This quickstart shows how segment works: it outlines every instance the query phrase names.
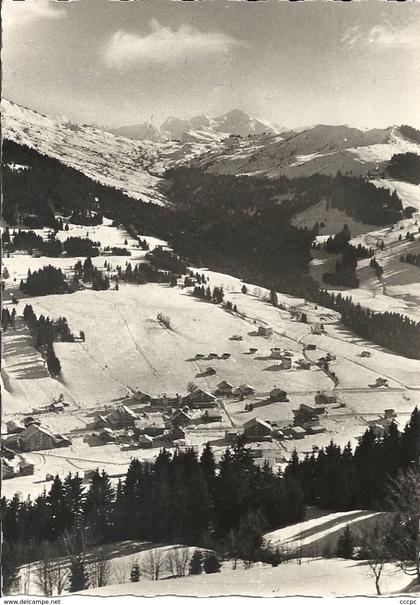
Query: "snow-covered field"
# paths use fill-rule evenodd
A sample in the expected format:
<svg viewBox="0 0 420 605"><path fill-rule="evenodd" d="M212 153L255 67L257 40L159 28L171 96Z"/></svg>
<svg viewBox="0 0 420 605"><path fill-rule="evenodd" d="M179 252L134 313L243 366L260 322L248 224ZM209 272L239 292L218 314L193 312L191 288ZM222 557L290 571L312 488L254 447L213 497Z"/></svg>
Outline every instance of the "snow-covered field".
<svg viewBox="0 0 420 605"><path fill-rule="evenodd" d="M363 562L335 559L304 559L299 563L291 561L275 568L263 566L255 566L248 570L240 568L234 571L226 571L217 574L192 576L155 582L143 580L136 584L130 583L86 590L79 594L111 596L133 595L146 597L171 595L184 596L194 596L198 594L202 597L227 596L262 596L266 597L295 596L317 596L321 597L356 596L376 596L375 584L367 563ZM386 565L381 583L383 595L404 594L410 579L392 565Z"/></svg>

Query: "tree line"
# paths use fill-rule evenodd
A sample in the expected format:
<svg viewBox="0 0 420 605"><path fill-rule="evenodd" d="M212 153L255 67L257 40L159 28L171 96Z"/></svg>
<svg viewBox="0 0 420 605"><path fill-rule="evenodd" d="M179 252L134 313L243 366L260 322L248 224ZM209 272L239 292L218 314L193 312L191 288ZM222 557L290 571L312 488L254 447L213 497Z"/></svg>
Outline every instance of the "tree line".
<svg viewBox="0 0 420 605"><path fill-rule="evenodd" d="M326 448L322 448L309 454L301 461L295 452L285 472L285 476L291 475L303 489L305 505L340 511L360 509L384 510L386 506L386 494L390 479L396 477L399 471L406 470L411 466L418 464L420 453L420 411L416 407L402 433L400 433L395 422L391 422L383 435L378 434L374 428L368 428L362 436L354 450L348 445L342 449L332 441Z"/></svg>
<svg viewBox="0 0 420 605"><path fill-rule="evenodd" d="M322 305L339 312L345 326L360 336L406 357L420 359L420 323L404 315L393 312L378 313L369 309L353 303L351 297L344 296L340 293L336 295L323 290L314 291L312 300Z"/></svg>
<svg viewBox="0 0 420 605"><path fill-rule="evenodd" d="M13 552L16 565L38 560L40 545L48 542L56 546L71 532L89 533L94 544L130 539L197 545L241 558L252 559L262 546L264 531L301 520L304 512L302 491L293 477L283 477L266 465L262 468L255 464L243 442L238 442L234 447L227 449L217 465L211 446L206 446L199 458L193 450L171 454L163 449L154 462L132 461L125 476L114 489L107 474L96 471L89 486L84 485L81 476L69 474L62 479L56 476L49 490L34 499L22 499L18 493L11 499L2 498L3 537L6 551Z"/></svg>

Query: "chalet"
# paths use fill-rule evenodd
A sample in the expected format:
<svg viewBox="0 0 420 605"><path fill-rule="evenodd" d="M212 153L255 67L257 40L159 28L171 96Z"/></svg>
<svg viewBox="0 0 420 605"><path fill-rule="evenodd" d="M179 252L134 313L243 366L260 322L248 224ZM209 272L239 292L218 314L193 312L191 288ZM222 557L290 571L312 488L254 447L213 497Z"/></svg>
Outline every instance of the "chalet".
<svg viewBox="0 0 420 605"><path fill-rule="evenodd" d="M271 348L271 358L276 359L282 359L283 355L283 350L279 347L275 347Z"/></svg>
<svg viewBox="0 0 420 605"><path fill-rule="evenodd" d="M398 416L397 415L394 409L390 408L391 409L385 409L384 412L384 417L387 419L394 419Z"/></svg>
<svg viewBox="0 0 420 605"><path fill-rule="evenodd" d="M28 416L23 419L23 423L25 427L27 427L32 424L35 424L40 425L41 423L40 421L32 416Z"/></svg>
<svg viewBox="0 0 420 605"><path fill-rule="evenodd" d="M364 350L362 351L360 356L364 358L370 358L372 354L370 353L372 352Z"/></svg>
<svg viewBox="0 0 420 605"><path fill-rule="evenodd" d="M108 426L108 421L106 417L103 415L100 414L96 415L94 422L94 427L97 429L102 429Z"/></svg>
<svg viewBox="0 0 420 605"><path fill-rule="evenodd" d="M53 402L48 406L48 410L52 412L56 412L58 413L64 411L64 404L61 402Z"/></svg>
<svg viewBox="0 0 420 605"><path fill-rule="evenodd" d="M2 459L1 470L2 480L8 479L14 477L16 474L14 465L8 460L7 459L3 460Z"/></svg>
<svg viewBox="0 0 420 605"><path fill-rule="evenodd" d="M286 370L291 369L293 365L293 362L291 358L289 357L283 357L281 360L280 367L281 369Z"/></svg>
<svg viewBox="0 0 420 605"><path fill-rule="evenodd" d="M5 458L6 459L11 460L16 456L15 451L6 446L2 439L1 446L0 455L1 459Z"/></svg>
<svg viewBox="0 0 420 605"><path fill-rule="evenodd" d="M183 398L183 402L187 404L191 407L208 407L217 405L216 397L210 393L199 388L197 388Z"/></svg>
<svg viewBox="0 0 420 605"><path fill-rule="evenodd" d="M315 400L316 404L320 405L327 404L333 404L337 402L337 397L335 393L331 391L327 391L323 392L318 392L315 396Z"/></svg>
<svg viewBox="0 0 420 605"><path fill-rule="evenodd" d="M316 344L308 343L305 347L305 349L309 351L310 350L316 350L317 348Z"/></svg>
<svg viewBox="0 0 420 605"><path fill-rule="evenodd" d="M23 432L25 429L25 425L19 421L15 420L11 420L6 423L7 431L8 434L17 434Z"/></svg>
<svg viewBox="0 0 420 605"><path fill-rule="evenodd" d="M91 483L93 479L96 475L98 471L97 470L89 469L84 471L83 482L86 483Z"/></svg>
<svg viewBox="0 0 420 605"><path fill-rule="evenodd" d="M221 354L220 357L221 359L226 360L230 358L232 354L224 352L226 353Z"/></svg>
<svg viewBox="0 0 420 605"><path fill-rule="evenodd" d="M174 397L170 397L165 394L160 397L152 397L150 401L150 405L156 407L165 407L163 408L172 407L178 407L181 401L181 398L178 394Z"/></svg>
<svg viewBox="0 0 420 605"><path fill-rule="evenodd" d="M215 369L211 367L207 367L205 371L206 375L214 375L216 374L216 370Z"/></svg>
<svg viewBox="0 0 420 605"><path fill-rule="evenodd" d="M326 432L326 428L318 424L311 424L306 427L309 434L313 435L320 434Z"/></svg>
<svg viewBox="0 0 420 605"><path fill-rule="evenodd" d="M272 428L270 424L259 418L256 417L243 424L244 434L248 440L254 440L267 439L271 437L272 432Z"/></svg>
<svg viewBox="0 0 420 605"><path fill-rule="evenodd" d="M99 437L104 443L108 443L115 442L116 440L116 436L114 432L111 428L106 427L100 432Z"/></svg>
<svg viewBox="0 0 420 605"><path fill-rule="evenodd" d="M373 433L376 437L384 437L384 436L387 432L389 427L385 426L382 424L378 422L371 422L373 423L369 423L369 427Z"/></svg>
<svg viewBox="0 0 420 605"><path fill-rule="evenodd" d="M309 370L311 366L311 362L305 359L300 359L296 361L296 365L298 369Z"/></svg>
<svg viewBox="0 0 420 605"><path fill-rule="evenodd" d="M254 347L250 347L249 349L249 353L251 354L255 354L258 350L258 349Z"/></svg>
<svg viewBox="0 0 420 605"><path fill-rule="evenodd" d="M67 447L71 445L72 444L71 440L66 437L60 434L56 434L55 436L56 440L56 447Z"/></svg>
<svg viewBox="0 0 420 605"><path fill-rule="evenodd" d="M116 406L115 410L107 416L108 423L113 429L133 428L135 421L138 417L137 414L126 406L121 404Z"/></svg>
<svg viewBox="0 0 420 605"><path fill-rule="evenodd" d="M315 325L311 327L311 333L315 335L322 335L323 331L322 327L319 325Z"/></svg>
<svg viewBox="0 0 420 605"><path fill-rule="evenodd" d="M135 398L141 403L150 404L152 398L150 394L147 393L140 390L138 390L135 394Z"/></svg>
<svg viewBox="0 0 420 605"><path fill-rule="evenodd" d="M6 448L12 450L10 451L15 451L20 449L21 445L20 444L20 435L23 433L15 433L17 434L12 434L8 435L5 437L3 442Z"/></svg>
<svg viewBox="0 0 420 605"><path fill-rule="evenodd" d="M243 339L243 337L239 335L234 335L230 337L231 340L236 341L242 341Z"/></svg>
<svg viewBox="0 0 420 605"><path fill-rule="evenodd" d="M288 401L287 397L287 393L283 390L277 387L275 387L271 391L269 396L271 401L278 402L283 402Z"/></svg>
<svg viewBox="0 0 420 605"><path fill-rule="evenodd" d="M201 359L205 357L205 355L204 354L196 353L195 358L197 359Z"/></svg>
<svg viewBox="0 0 420 605"><path fill-rule="evenodd" d="M218 354L213 352L211 353L209 353L208 357L211 359L216 359L218 356Z"/></svg>
<svg viewBox="0 0 420 605"><path fill-rule="evenodd" d="M261 336L268 337L272 335L273 334L273 330L272 327L266 326L259 326L258 329L258 335Z"/></svg>
<svg viewBox="0 0 420 605"><path fill-rule="evenodd" d="M24 476L33 475L34 473L34 464L30 461L29 460L22 457L18 464L18 468L19 474Z"/></svg>
<svg viewBox="0 0 420 605"><path fill-rule="evenodd" d="M135 429L128 429L122 431L118 433L118 443L121 444L132 444L134 436L134 433Z"/></svg>
<svg viewBox="0 0 420 605"><path fill-rule="evenodd" d="M302 403L299 408L301 412L306 413L313 416L317 416L325 414L326 410L325 405L313 405Z"/></svg>
<svg viewBox="0 0 420 605"><path fill-rule="evenodd" d="M375 382L375 386L379 387L383 386L387 387L389 386L388 381L388 380L384 378L378 377Z"/></svg>
<svg viewBox="0 0 420 605"><path fill-rule="evenodd" d="M240 394L246 396L246 395L250 395L255 393L255 388L251 386L248 384L242 384L237 389Z"/></svg>
<svg viewBox="0 0 420 605"><path fill-rule="evenodd" d="M134 429L135 433L139 435L141 434L148 435L152 437L158 436L163 434L165 430L165 424L163 419L160 415L156 415L152 417L141 418L135 421Z"/></svg>
<svg viewBox="0 0 420 605"><path fill-rule="evenodd" d="M231 384L225 380L222 380L217 386L217 393L220 395L232 395L233 388L234 388L232 384Z"/></svg>
<svg viewBox="0 0 420 605"><path fill-rule="evenodd" d="M171 423L173 427L178 429L182 427L188 426L191 422L191 418L189 414L183 410L179 410L171 419Z"/></svg>
<svg viewBox="0 0 420 605"><path fill-rule="evenodd" d="M149 435L143 434L138 436L138 443L141 448L151 448L153 445L153 439L154 438Z"/></svg>
<svg viewBox="0 0 420 605"><path fill-rule="evenodd" d="M243 430L242 430L238 428L230 428L225 431L225 440L229 443L235 443L239 437L239 436L243 434Z"/></svg>
<svg viewBox="0 0 420 605"><path fill-rule="evenodd" d="M223 418L222 414L217 408L213 408L211 409L205 410L204 414L202 415L201 420L206 423L217 422L222 422Z"/></svg>
<svg viewBox="0 0 420 605"><path fill-rule="evenodd" d="M290 436L294 439L300 439L305 437L306 432L304 428L300 426L292 426L294 427L290 427L289 432Z"/></svg>
<svg viewBox="0 0 420 605"><path fill-rule="evenodd" d="M249 451L252 457L256 459L271 460L277 461L281 457L280 455L281 453L278 447L277 447L270 442L261 442L250 445Z"/></svg>
<svg viewBox="0 0 420 605"><path fill-rule="evenodd" d="M33 451L57 448L57 438L48 430L36 424L30 424L19 436L19 444L22 451Z"/></svg>

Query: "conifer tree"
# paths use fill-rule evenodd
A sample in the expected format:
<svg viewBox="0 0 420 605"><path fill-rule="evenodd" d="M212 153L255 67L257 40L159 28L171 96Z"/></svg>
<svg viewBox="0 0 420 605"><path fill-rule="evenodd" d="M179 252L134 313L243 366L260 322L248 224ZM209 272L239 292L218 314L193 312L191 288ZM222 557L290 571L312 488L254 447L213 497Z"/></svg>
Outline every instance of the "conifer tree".
<svg viewBox="0 0 420 605"><path fill-rule="evenodd" d="M141 575L139 563L135 562L132 567L130 574L130 581L133 582L139 582Z"/></svg>
<svg viewBox="0 0 420 605"><path fill-rule="evenodd" d="M354 551L354 541L352 533L349 525L346 526L339 538L337 545L337 556L341 558L347 559L351 559L353 555Z"/></svg>
<svg viewBox="0 0 420 605"><path fill-rule="evenodd" d="M215 552L206 552L204 559L204 563L203 565L205 573L208 574L216 573L220 572L221 566L220 562Z"/></svg>
<svg viewBox="0 0 420 605"><path fill-rule="evenodd" d="M78 556L72 558L70 562L69 592L73 593L75 592L79 592L88 588L90 584L89 577L87 572L86 565L82 557Z"/></svg>
<svg viewBox="0 0 420 605"><path fill-rule="evenodd" d="M203 555L201 550L197 549L196 549L193 554L190 561L189 568L189 575L198 575L202 573L203 569Z"/></svg>

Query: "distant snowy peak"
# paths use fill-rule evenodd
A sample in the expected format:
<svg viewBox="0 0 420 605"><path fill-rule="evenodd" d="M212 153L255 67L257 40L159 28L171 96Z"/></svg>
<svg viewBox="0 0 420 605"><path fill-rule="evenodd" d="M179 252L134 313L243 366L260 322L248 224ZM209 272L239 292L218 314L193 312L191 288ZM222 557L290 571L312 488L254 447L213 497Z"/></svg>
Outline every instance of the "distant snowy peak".
<svg viewBox="0 0 420 605"><path fill-rule="evenodd" d="M113 133L137 140L146 139L154 141L176 140L181 141L207 141L222 140L230 135L238 135L243 136L267 134L277 134L279 129L265 121L250 117L241 110L234 109L225 114L214 118L212 118L204 114L186 120L174 117L167 118L158 128L146 123L111 129Z"/></svg>

